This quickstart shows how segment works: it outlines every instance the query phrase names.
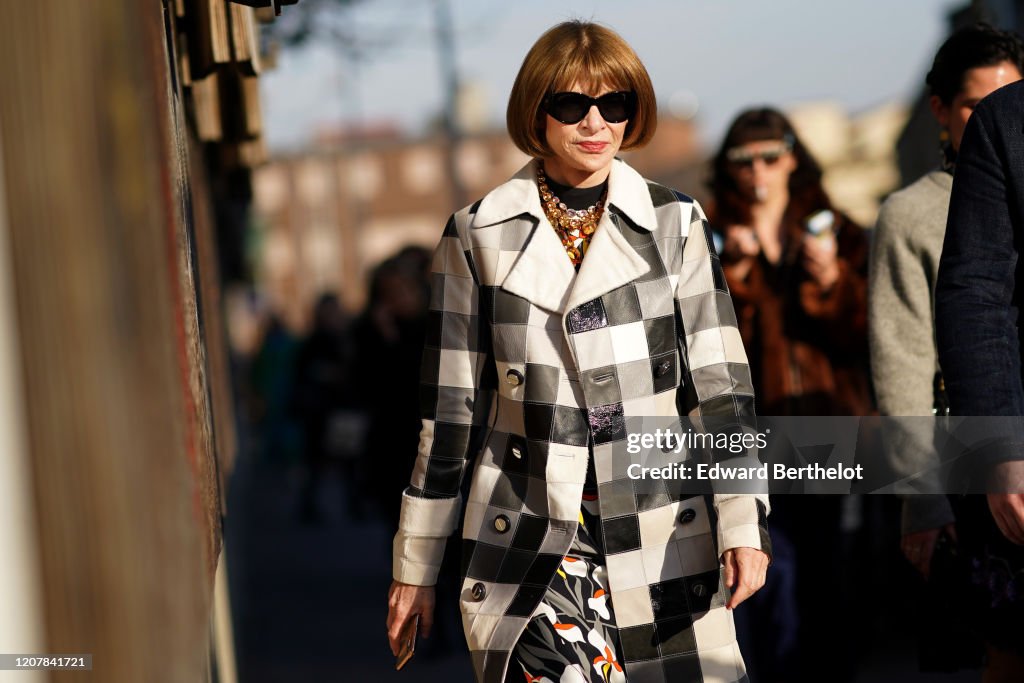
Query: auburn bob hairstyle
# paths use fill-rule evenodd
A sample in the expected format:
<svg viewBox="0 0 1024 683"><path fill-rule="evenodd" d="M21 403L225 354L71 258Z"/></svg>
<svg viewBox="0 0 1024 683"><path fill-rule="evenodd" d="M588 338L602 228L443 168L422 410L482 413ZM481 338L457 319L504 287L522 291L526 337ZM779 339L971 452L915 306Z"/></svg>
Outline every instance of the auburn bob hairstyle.
<svg viewBox="0 0 1024 683"><path fill-rule="evenodd" d="M626 150L642 146L652 138L657 124L656 100L648 72L633 49L614 31L598 24L574 20L556 25L543 34L532 47L525 58L513 85L507 109L507 127L513 143L528 156L543 158L553 153L546 143L544 113L540 108L542 100L550 93L567 91L575 84L587 94L596 96L601 88L635 91L637 99L636 115L628 121L621 149Z"/></svg>

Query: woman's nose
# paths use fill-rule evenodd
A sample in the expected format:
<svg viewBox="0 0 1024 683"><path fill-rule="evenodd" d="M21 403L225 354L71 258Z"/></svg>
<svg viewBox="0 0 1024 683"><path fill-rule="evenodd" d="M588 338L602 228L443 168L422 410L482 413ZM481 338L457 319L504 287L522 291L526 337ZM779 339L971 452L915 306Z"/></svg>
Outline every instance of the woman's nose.
<svg viewBox="0 0 1024 683"><path fill-rule="evenodd" d="M602 129L606 124L597 106L598 105L592 105L584 118L582 122L587 129L596 131Z"/></svg>

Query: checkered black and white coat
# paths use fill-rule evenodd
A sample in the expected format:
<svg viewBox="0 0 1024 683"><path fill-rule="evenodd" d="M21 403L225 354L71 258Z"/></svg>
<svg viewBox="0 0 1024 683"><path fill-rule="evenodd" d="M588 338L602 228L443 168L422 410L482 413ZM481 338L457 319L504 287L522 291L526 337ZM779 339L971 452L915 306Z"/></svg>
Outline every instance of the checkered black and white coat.
<svg viewBox="0 0 1024 683"><path fill-rule="evenodd" d="M618 159L610 173L607 208L577 274L542 210L532 165L449 220L433 261L431 311L422 371L423 428L415 468L403 498L400 529L395 539L394 577L401 582L425 586L435 583L446 539L456 527L461 506L460 481L470 458L475 464L464 519L461 610L478 683L501 683L511 650L536 608L575 535L590 450L596 468L609 588L621 639L621 654L630 683L733 682L747 680L721 578L720 554L741 545L767 550L766 498L723 494L681 500L634 491L620 458L613 464L612 447L625 438L625 418L678 415L681 406L692 416L753 414L753 388L729 295L699 205L692 199L649 181Z"/></svg>

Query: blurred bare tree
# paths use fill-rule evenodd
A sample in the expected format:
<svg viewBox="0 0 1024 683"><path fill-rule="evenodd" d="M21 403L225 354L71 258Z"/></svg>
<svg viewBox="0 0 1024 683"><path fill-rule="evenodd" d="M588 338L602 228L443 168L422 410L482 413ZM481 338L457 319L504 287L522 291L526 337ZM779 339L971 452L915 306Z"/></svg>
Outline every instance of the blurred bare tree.
<svg viewBox="0 0 1024 683"><path fill-rule="evenodd" d="M351 10L357 6L368 4L366 0L304 0L268 28L267 38L280 42L286 48L319 43L334 49L347 67L352 87L346 98L356 112L357 123L361 116L360 96L358 90L361 65L376 53L425 38L421 31L410 31L397 24L368 30L358 24ZM444 95L441 126L445 141L445 164L454 206L461 206L464 200L464 192L456 169L455 156L461 135L457 119L456 104L459 82L455 52L455 37L449 0L433 0L434 15L433 40L438 56L439 74Z"/></svg>
<svg viewBox="0 0 1024 683"><path fill-rule="evenodd" d="M267 27L267 35L287 47L301 46L313 42L324 42L344 51L349 51L353 54L362 53L365 48L365 37L358 36L355 25L350 21L350 9L361 4L365 4L365 0L304 0Z"/></svg>

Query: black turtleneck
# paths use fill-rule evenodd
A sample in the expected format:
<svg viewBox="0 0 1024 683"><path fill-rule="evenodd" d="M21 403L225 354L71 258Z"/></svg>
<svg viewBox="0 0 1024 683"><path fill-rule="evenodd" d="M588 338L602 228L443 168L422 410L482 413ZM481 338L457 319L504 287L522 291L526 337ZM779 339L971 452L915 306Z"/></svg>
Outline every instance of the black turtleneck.
<svg viewBox="0 0 1024 683"><path fill-rule="evenodd" d="M582 210L594 205L600 200L608 185L607 179L602 183L592 187L580 188L563 185L554 181L548 176L547 181L548 186L554 195L558 197L569 209Z"/></svg>

